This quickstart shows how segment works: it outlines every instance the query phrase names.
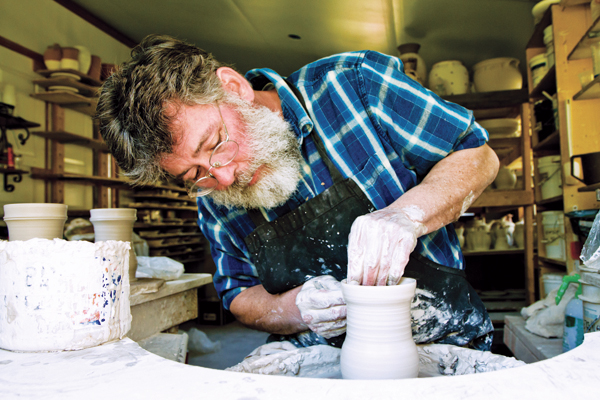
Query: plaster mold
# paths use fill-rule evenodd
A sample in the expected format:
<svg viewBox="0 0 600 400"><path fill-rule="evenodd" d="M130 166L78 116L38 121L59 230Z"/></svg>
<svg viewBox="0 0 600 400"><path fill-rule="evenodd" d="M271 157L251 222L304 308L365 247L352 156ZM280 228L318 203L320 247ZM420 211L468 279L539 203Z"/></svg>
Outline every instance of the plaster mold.
<svg viewBox="0 0 600 400"><path fill-rule="evenodd" d="M0 241L0 348L14 351L35 352L83 349L123 338L131 327L128 269L129 243L113 241L94 243L82 241L49 240L36 238L25 241Z"/></svg>

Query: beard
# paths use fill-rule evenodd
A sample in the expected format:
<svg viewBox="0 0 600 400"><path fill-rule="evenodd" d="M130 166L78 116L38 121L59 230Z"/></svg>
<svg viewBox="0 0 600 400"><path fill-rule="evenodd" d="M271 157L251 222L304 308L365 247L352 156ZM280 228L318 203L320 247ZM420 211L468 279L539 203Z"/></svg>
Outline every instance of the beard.
<svg viewBox="0 0 600 400"><path fill-rule="evenodd" d="M289 124L277 113L264 106L248 102L235 95L226 93L224 103L234 107L241 118L246 133L243 139L250 157L248 169L237 174L235 182L224 190L216 190L208 195L215 204L230 208L237 207L250 209L259 207L274 208L285 203L296 190L300 177L300 167L301 155L296 135ZM254 185L249 184L258 167L262 167L258 181Z"/></svg>

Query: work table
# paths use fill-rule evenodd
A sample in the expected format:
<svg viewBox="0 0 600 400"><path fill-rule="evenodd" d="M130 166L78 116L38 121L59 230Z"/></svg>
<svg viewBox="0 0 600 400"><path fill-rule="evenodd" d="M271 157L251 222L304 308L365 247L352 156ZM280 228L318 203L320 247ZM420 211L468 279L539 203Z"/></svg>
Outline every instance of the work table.
<svg viewBox="0 0 600 400"><path fill-rule="evenodd" d="M600 387L600 332L586 334L584 343L578 348L554 358L517 368L465 376L373 381L355 380L337 380L270 376L231 372L187 365L165 359L146 351L133 341L126 339L79 351L48 353L17 353L0 350L0 399L20 398L67 399L174 399L178 398L235 399L329 399L385 399L389 398L424 399L492 399L520 398L545 399L587 398Z"/></svg>

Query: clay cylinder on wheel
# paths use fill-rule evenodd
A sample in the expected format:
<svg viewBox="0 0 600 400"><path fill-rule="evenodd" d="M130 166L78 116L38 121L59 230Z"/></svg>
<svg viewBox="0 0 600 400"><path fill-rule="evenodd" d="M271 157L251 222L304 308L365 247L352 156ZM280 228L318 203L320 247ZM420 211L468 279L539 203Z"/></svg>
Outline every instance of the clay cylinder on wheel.
<svg viewBox="0 0 600 400"><path fill-rule="evenodd" d="M347 326L346 337L341 352L341 371L344 379L400 379L417 377L419 364L417 348L412 338L410 305L416 291L416 280L404 277L396 286L371 286L353 285L342 282L342 290L347 307Z"/></svg>
<svg viewBox="0 0 600 400"><path fill-rule="evenodd" d="M137 210L129 208L103 208L101 209L94 209L90 210L90 221L94 225L95 242L111 240L129 242L130 246L129 253L129 278L130 282L136 281L137 259L133 247L133 226L137 218Z"/></svg>

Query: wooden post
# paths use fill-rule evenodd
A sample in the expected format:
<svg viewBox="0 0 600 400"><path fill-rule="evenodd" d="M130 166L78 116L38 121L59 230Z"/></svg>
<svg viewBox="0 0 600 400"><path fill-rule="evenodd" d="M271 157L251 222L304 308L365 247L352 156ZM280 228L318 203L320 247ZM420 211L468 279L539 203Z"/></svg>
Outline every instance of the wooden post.
<svg viewBox="0 0 600 400"><path fill-rule="evenodd" d="M64 174L64 145L55 140L52 140L51 149L51 167L52 173L59 174ZM51 125L53 131L61 131L65 129L65 120L64 109L60 106L56 104L51 104ZM64 182L61 180L56 180L52 182L51 199L51 203L64 203Z"/></svg>

